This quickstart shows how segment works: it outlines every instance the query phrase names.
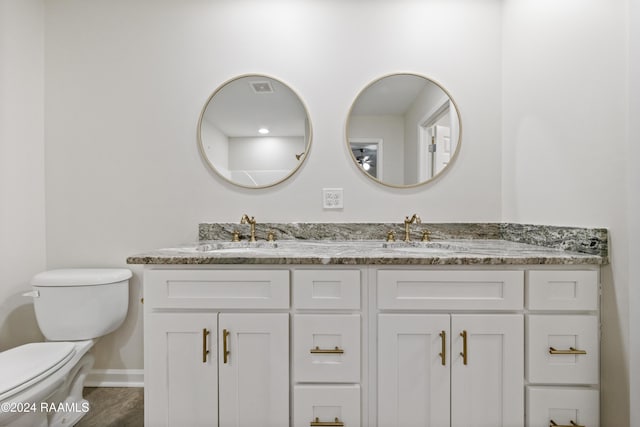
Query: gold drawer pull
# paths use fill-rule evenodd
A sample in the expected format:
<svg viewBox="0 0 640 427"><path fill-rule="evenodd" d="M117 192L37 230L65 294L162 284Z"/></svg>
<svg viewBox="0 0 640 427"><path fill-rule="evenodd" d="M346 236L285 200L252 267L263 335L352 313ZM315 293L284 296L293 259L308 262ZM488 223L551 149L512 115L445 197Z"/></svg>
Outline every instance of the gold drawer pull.
<svg viewBox="0 0 640 427"><path fill-rule="evenodd" d="M573 348L575 347L570 347L569 350L558 350L553 347L549 347L549 352L550 354L561 355L585 355L587 354L586 350L580 350Z"/></svg>
<svg viewBox="0 0 640 427"><path fill-rule="evenodd" d="M463 364L466 365L468 364L468 359L467 361L468 356L467 339L467 332L468 331L464 330L460 333L460 335L463 339L463 350L460 354L463 358Z"/></svg>
<svg viewBox="0 0 640 427"><path fill-rule="evenodd" d="M334 349L320 349L317 345L315 348L310 350L311 355L312 354L343 354L344 350L336 346ZM328 424L321 424L324 425L330 425Z"/></svg>
<svg viewBox="0 0 640 427"><path fill-rule="evenodd" d="M223 329L223 363L226 364L228 363L228 358L230 354L230 352L228 346L228 342L227 340L230 334L230 333L227 329Z"/></svg>
<svg viewBox="0 0 640 427"><path fill-rule="evenodd" d="M339 422L339 418L335 417L335 421L331 422L321 422L317 416L315 420L310 422L310 426L313 427L344 427L344 423L340 421Z"/></svg>
<svg viewBox="0 0 640 427"><path fill-rule="evenodd" d="M438 354L441 358L441 362L442 366L446 366L446 333L443 329L439 335L441 338L441 345L442 345L441 349L441 353Z"/></svg>
<svg viewBox="0 0 640 427"><path fill-rule="evenodd" d="M560 425L555 422L556 421L550 420L550 424L549 427L585 427L587 426L577 424L572 420L570 420L570 425Z"/></svg>
<svg viewBox="0 0 640 427"><path fill-rule="evenodd" d="M207 361L207 357L209 353L209 351L207 348L207 336L209 335L209 331L205 328L203 328L202 335L202 339L203 343L202 344L202 363L206 363Z"/></svg>

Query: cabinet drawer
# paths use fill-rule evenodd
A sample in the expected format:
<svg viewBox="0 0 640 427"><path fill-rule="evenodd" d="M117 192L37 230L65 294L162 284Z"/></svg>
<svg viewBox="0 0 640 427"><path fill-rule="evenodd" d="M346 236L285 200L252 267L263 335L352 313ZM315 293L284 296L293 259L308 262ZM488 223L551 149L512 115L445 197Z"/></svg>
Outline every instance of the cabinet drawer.
<svg viewBox="0 0 640 427"><path fill-rule="evenodd" d="M572 422L579 426L599 427L599 391L592 389L549 387L527 387L527 427L550 427L552 421L561 426L572 426Z"/></svg>
<svg viewBox="0 0 640 427"><path fill-rule="evenodd" d="M321 386L317 385L309 386L298 385L294 387L294 405L293 423L294 427L331 426L360 427L360 389L359 385L337 386Z"/></svg>
<svg viewBox="0 0 640 427"><path fill-rule="evenodd" d="M360 309L360 270L296 270L293 274L293 283L294 307L301 309L351 309L356 310Z"/></svg>
<svg viewBox="0 0 640 427"><path fill-rule="evenodd" d="M294 378L296 382L309 382L356 383L360 381L360 315L330 315L294 315L293 347L294 369Z"/></svg>
<svg viewBox="0 0 640 427"><path fill-rule="evenodd" d="M537 310L594 311L598 309L598 271L528 271L527 305L530 310Z"/></svg>
<svg viewBox="0 0 640 427"><path fill-rule="evenodd" d="M151 270L145 271L144 283L145 303L152 308L187 308L191 309L210 308L231 308L284 309L289 308L289 270L222 270L180 269L178 270Z"/></svg>
<svg viewBox="0 0 640 427"><path fill-rule="evenodd" d="M598 318L594 315L530 315L528 319L528 378L531 383L550 384L598 384L599 351L598 338ZM559 353L552 354L555 351Z"/></svg>
<svg viewBox="0 0 640 427"><path fill-rule="evenodd" d="M377 275L378 305L380 309L410 309L483 310L516 310L523 308L524 276L524 271L436 271L414 270L380 270Z"/></svg>

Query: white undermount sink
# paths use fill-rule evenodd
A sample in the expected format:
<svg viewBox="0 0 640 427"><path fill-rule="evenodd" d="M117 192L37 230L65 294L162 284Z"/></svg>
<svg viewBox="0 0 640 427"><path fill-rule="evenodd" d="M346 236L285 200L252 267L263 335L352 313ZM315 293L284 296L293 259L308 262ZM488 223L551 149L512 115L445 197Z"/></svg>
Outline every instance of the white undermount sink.
<svg viewBox="0 0 640 427"><path fill-rule="evenodd" d="M466 251L469 249L464 246L454 242L442 241L412 241L408 242L402 241L397 242L383 242L382 247L384 248L408 252L424 252L461 251Z"/></svg>
<svg viewBox="0 0 640 427"><path fill-rule="evenodd" d="M173 251L181 253L194 254L199 254L216 253L220 254L227 253L245 253L272 249L278 246L276 242L264 241L251 242L247 241L234 242L216 241L206 241L193 246L189 245L181 247L169 248L162 249L168 251Z"/></svg>
<svg viewBox="0 0 640 427"><path fill-rule="evenodd" d="M268 241L258 241L254 242L246 241L242 241L238 242L205 242L201 243L195 248L197 252L246 252L265 249L272 249L277 247L277 243Z"/></svg>

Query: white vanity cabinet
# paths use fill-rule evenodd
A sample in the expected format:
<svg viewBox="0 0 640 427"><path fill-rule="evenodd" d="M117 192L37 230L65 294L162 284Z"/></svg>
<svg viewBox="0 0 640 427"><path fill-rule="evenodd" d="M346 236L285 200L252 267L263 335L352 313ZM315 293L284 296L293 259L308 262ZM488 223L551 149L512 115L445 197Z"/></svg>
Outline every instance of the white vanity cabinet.
<svg viewBox="0 0 640 427"><path fill-rule="evenodd" d="M144 272L145 372L145 424L151 426L209 426L232 427L259 426L408 427L547 427L551 425L599 427L599 267L580 266L496 265L490 266L332 265L244 265L148 266Z"/></svg>
<svg viewBox="0 0 640 427"><path fill-rule="evenodd" d="M527 353L526 361L528 386L526 395L528 427L571 426L599 427L599 338L600 333L599 302L600 285L598 270L542 270L532 269L527 272L527 305L528 313L526 325Z"/></svg>
<svg viewBox="0 0 640 427"><path fill-rule="evenodd" d="M158 269L145 271L145 426L208 426L241 427L255 425L278 427L289 425L289 272L285 270L255 270ZM263 312L266 306L272 311Z"/></svg>
<svg viewBox="0 0 640 427"><path fill-rule="evenodd" d="M346 427L362 426L361 415L362 344L364 332L362 328L362 271L357 268L298 268L293 271L293 326L292 341L293 367L293 427L319 427L323 426Z"/></svg>
<svg viewBox="0 0 640 427"><path fill-rule="evenodd" d="M522 426L524 422L524 322L522 313L499 313L497 309L523 310L523 272L476 271L381 270L378 274L378 401L378 425L387 427L422 426L444 426L465 427L476 426L507 427ZM479 313L466 314L461 308ZM392 309L399 312L393 314L386 312Z"/></svg>

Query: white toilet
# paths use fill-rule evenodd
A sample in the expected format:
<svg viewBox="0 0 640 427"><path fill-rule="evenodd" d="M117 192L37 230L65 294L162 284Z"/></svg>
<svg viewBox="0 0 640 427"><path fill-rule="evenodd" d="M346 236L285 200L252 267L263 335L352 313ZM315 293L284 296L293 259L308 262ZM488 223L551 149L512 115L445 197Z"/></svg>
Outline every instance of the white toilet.
<svg viewBox="0 0 640 427"><path fill-rule="evenodd" d="M59 426L73 426L89 409L89 404L82 396L84 381L94 362L94 356L88 352L98 338L117 329L125 319L128 308L128 284L132 274L129 269L70 269L46 271L35 276L32 280L33 291L24 295L34 297L34 308L38 324L47 342L26 344L0 353L0 426L26 426L30 427Z"/></svg>

